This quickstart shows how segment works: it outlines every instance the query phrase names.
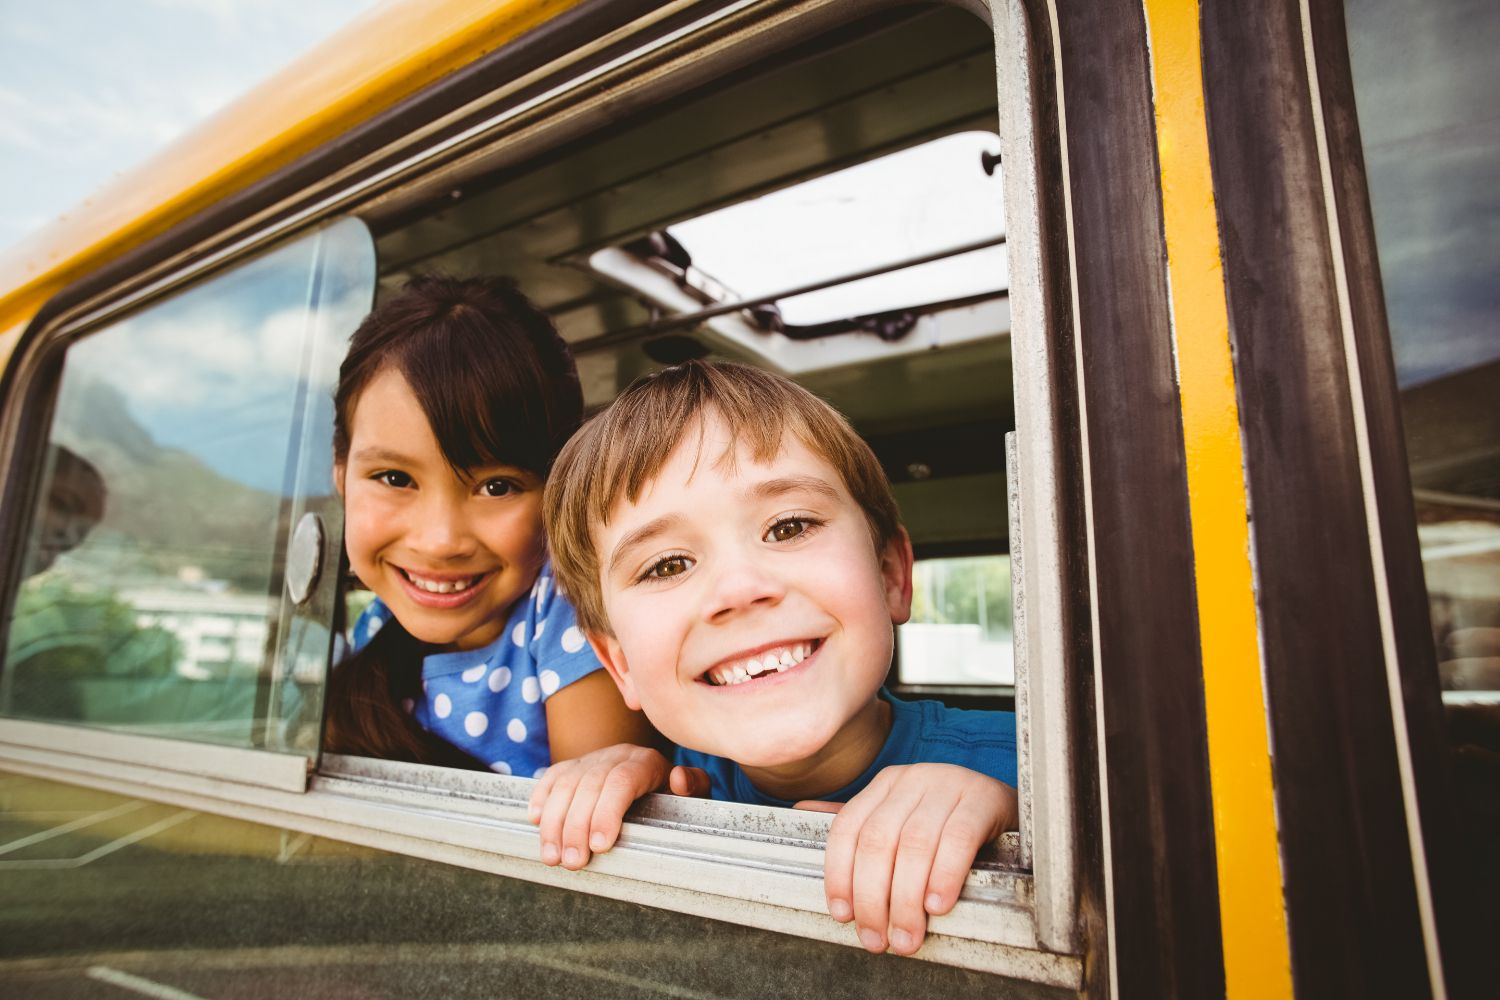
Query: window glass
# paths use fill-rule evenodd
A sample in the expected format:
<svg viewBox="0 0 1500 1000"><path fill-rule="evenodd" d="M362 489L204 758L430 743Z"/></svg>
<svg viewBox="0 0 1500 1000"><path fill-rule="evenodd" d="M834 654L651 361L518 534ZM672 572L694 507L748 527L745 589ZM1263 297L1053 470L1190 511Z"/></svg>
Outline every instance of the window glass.
<svg viewBox="0 0 1500 1000"><path fill-rule="evenodd" d="M329 634L296 622L283 595L282 560L291 520L309 510L331 517L331 389L346 338L370 303L374 282L372 245L362 223L348 220L262 256L85 337L68 347L46 450L43 474L9 627L0 708L9 715L240 745L279 746L284 734L267 735L268 719L315 716ZM321 644L311 672L301 662Z"/></svg>
<svg viewBox="0 0 1500 1000"><path fill-rule="evenodd" d="M1500 105L1493 96L1500 91L1500 4L1455 0L1420 6L1389 0L1350 0L1346 8L1353 73L1415 501L1433 631L1458 774L1471 818L1484 820L1473 831L1488 858L1499 830L1494 776L1500 755L1500 405L1500 186ZM1493 884L1500 881L1494 860L1486 863Z"/></svg>
<svg viewBox="0 0 1500 1000"><path fill-rule="evenodd" d="M914 565L912 614L909 622L899 628L900 657L899 678L903 685L1010 685L1014 683L1014 663L1011 568L1009 555L985 556L921 560Z"/></svg>

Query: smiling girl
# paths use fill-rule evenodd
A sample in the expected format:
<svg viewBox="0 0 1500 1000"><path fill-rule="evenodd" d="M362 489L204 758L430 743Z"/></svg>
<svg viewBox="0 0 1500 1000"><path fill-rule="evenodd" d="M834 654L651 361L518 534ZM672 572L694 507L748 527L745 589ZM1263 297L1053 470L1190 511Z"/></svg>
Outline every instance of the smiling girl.
<svg viewBox="0 0 1500 1000"><path fill-rule="evenodd" d="M556 453L579 423L582 394L569 352L548 319L507 282L497 279L419 278L374 310L354 333L335 394L334 475L346 511L345 542L351 569L378 597L354 629L355 655L332 672L324 749L332 752L487 769L530 777L553 762L619 742L649 743L652 733L642 716L629 710L577 628L573 607L554 587L541 520L541 491Z"/></svg>

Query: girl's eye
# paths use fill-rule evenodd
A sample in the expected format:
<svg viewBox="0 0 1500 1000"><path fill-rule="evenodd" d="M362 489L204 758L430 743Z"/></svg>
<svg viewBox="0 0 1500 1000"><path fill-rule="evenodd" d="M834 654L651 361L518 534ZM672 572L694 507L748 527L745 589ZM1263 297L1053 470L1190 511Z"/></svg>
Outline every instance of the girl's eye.
<svg viewBox="0 0 1500 1000"><path fill-rule="evenodd" d="M688 570L692 564L692 560L685 556L673 555L658 560L647 569L644 578L649 579L667 579L680 575Z"/></svg>
<svg viewBox="0 0 1500 1000"><path fill-rule="evenodd" d="M764 537L766 541L777 542L785 542L802 535L816 527L818 522L806 517L786 517L778 520L770 526Z"/></svg>
<svg viewBox="0 0 1500 1000"><path fill-rule="evenodd" d="M394 470L385 470L371 477L385 485L393 488L402 489L412 486L412 479L406 473Z"/></svg>
<svg viewBox="0 0 1500 1000"><path fill-rule="evenodd" d="M485 496L493 498L505 497L515 492L519 489L516 483L508 479L492 479L483 483L480 489Z"/></svg>

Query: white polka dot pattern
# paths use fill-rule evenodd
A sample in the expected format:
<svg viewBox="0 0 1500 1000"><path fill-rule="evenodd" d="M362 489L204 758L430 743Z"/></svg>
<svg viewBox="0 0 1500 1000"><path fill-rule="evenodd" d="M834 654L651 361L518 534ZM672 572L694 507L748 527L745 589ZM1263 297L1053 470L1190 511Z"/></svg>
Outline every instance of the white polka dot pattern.
<svg viewBox="0 0 1500 1000"><path fill-rule="evenodd" d="M545 566L530 591L534 600L523 600L509 610L495 641L480 651L435 653L423 659L421 679L422 692L400 704L420 726L487 764L496 774L543 775L550 758L545 700L600 667L577 623L576 614ZM390 611L377 600L350 631L356 643L390 619Z"/></svg>

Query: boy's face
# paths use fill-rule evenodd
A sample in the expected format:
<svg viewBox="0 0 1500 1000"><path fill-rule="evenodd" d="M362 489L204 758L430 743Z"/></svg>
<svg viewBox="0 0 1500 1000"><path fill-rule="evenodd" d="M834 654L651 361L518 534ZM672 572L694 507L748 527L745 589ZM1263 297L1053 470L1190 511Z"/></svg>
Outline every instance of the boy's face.
<svg viewBox="0 0 1500 1000"><path fill-rule="evenodd" d="M719 460L734 446L723 423L709 414L702 438L688 434L636 502L618 501L607 524L595 528L604 605L614 635L590 637L632 708L641 708L664 735L681 745L763 769L813 760L872 699L891 663L894 624L907 620L910 603L910 549L904 535L877 553L865 515L831 465L789 434L771 463L758 464L742 449L731 463Z"/></svg>

